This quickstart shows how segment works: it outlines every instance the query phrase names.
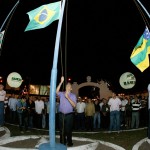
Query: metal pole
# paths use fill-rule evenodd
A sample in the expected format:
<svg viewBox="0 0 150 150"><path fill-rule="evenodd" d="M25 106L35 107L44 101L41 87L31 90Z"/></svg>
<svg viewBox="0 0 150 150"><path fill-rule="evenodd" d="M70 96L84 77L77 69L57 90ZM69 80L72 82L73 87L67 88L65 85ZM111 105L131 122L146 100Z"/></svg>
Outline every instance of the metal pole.
<svg viewBox="0 0 150 150"><path fill-rule="evenodd" d="M138 0L137 0L138 2L144 10L150 19L150 15L142 3Z"/></svg>
<svg viewBox="0 0 150 150"><path fill-rule="evenodd" d="M49 101L50 105L49 118L49 133L50 143L46 143L42 144L39 146L39 150L67 150L67 147L65 145L61 144L56 144L55 141L55 115L56 99L56 90L57 68L58 56L60 40L61 30L63 18L63 16L65 5L65 1L67 0L63 0L61 10L61 12L58 24L56 39L54 52L53 65L51 73L50 88L50 97Z"/></svg>
<svg viewBox="0 0 150 150"><path fill-rule="evenodd" d="M148 139L150 139L150 83L148 86L148 96L149 94L148 99L148 114L149 112L148 117L149 115L148 120Z"/></svg>
<svg viewBox="0 0 150 150"><path fill-rule="evenodd" d="M7 20L13 11L17 6L19 4L19 0L17 2L11 10L5 19L0 29L0 33Z"/></svg>

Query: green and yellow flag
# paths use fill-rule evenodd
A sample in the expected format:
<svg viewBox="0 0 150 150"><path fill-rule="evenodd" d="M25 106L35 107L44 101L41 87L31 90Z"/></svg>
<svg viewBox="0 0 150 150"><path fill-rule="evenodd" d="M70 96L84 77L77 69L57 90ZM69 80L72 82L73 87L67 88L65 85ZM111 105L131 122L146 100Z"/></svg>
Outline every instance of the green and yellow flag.
<svg viewBox="0 0 150 150"><path fill-rule="evenodd" d="M44 28L51 24L54 21L59 19L61 8L61 1L56 2L45 5L43 5L27 13L29 16L30 21L25 30L26 31L38 29Z"/></svg>
<svg viewBox="0 0 150 150"><path fill-rule="evenodd" d="M150 46L150 33L148 28L146 26L146 28L143 34L140 38L132 53L130 57L132 63L142 72L149 67L149 62Z"/></svg>

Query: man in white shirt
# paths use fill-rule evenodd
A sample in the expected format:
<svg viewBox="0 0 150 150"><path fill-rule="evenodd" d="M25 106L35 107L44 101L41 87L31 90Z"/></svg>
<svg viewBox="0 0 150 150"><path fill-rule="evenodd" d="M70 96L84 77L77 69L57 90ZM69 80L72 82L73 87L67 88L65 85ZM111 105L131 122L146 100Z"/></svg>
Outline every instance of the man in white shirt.
<svg viewBox="0 0 150 150"><path fill-rule="evenodd" d="M43 102L39 96L38 98L35 102L35 110L37 118L37 126L38 128L42 128L42 113L44 112L42 112L44 109L44 100Z"/></svg>
<svg viewBox="0 0 150 150"><path fill-rule="evenodd" d="M77 129L81 129L84 130L85 128L85 112L84 114L85 110L85 106L86 106L84 102L82 102L82 98L80 97L79 96L78 101L76 106L77 118Z"/></svg>
<svg viewBox="0 0 150 150"><path fill-rule="evenodd" d="M15 99L15 94L13 93L9 99L8 106L9 106L10 114L10 123L16 123L17 109L16 105L17 107L17 102L18 102L16 97Z"/></svg>
<svg viewBox="0 0 150 150"><path fill-rule="evenodd" d="M4 89L4 87L1 83L0 85L0 126L3 126L4 124L4 102L6 94L6 91L2 89Z"/></svg>
<svg viewBox="0 0 150 150"><path fill-rule="evenodd" d="M116 93L112 93L112 98L109 99L108 104L110 108L110 126L109 131L111 132L113 130L117 130L119 134L120 128L120 113L121 101L116 95Z"/></svg>

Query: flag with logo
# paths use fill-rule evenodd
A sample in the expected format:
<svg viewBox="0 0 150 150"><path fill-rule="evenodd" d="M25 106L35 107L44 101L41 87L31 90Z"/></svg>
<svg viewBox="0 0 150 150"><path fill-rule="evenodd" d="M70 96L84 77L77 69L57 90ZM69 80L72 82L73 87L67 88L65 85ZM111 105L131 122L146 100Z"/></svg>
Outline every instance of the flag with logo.
<svg viewBox="0 0 150 150"><path fill-rule="evenodd" d="M26 31L38 29L44 28L51 24L54 21L59 19L61 8L61 1L59 1L57 2L52 3L45 5L43 5L27 13L29 16L30 21L27 26L25 30Z"/></svg>
<svg viewBox="0 0 150 150"><path fill-rule="evenodd" d="M146 28L143 34L140 38L132 53L130 57L132 63L142 72L149 67L149 62L150 46L150 33L148 28L146 26Z"/></svg>
<svg viewBox="0 0 150 150"><path fill-rule="evenodd" d="M5 31L1 31L3 32L0 32L0 48L1 50L3 40L4 34Z"/></svg>

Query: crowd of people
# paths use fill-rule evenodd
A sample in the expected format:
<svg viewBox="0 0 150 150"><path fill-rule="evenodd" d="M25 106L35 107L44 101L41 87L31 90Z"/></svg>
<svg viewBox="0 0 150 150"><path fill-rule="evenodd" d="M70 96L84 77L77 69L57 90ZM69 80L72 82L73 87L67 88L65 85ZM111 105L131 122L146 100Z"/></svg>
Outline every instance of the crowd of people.
<svg viewBox="0 0 150 150"><path fill-rule="evenodd" d="M147 97L134 95L130 96L117 96L116 93L112 93L112 96L107 99L103 98L101 99L97 98L93 100L93 99L89 98L88 97L86 101L80 97L77 98L75 94L71 93L72 89L71 84L67 82L65 91L61 92L60 90L61 86L64 81L64 77L62 77L60 82L56 90L56 110L55 114L56 120L55 118L56 130L60 130L60 143L66 144L68 141L68 146L73 146L72 139L72 130L88 131L101 130L106 130L110 132L115 131L119 133L121 129L127 129L138 128L141 126L148 126L148 101ZM3 107L5 109L1 109L0 115L3 116L4 111L4 118L0 116L0 126L3 126L5 122L16 124L18 124L21 133L28 132L32 127L39 128L44 128L49 129L49 98L43 98L39 96L29 96L27 97L23 95L19 96L12 93L7 100L6 97L6 91L3 90L4 86L0 84L0 107Z"/></svg>
<svg viewBox="0 0 150 150"><path fill-rule="evenodd" d="M148 115L147 100L145 97L136 96L126 97L125 96L119 97L114 93L113 93L111 98L107 99L103 98L104 99L94 99L88 98L87 101L83 100L80 96L77 100L76 105L73 110L73 130L84 130L91 131L101 129L99 130L105 129L110 131L123 129L124 128L128 129L133 128L139 128L139 126L147 126L147 119ZM35 97L32 96L27 98L24 96L18 96L13 93L8 99L4 101L4 105L5 121L11 123L15 124L19 123L20 130L22 132L34 127L41 128L49 128L49 98ZM59 129L60 125L59 120L61 110L60 109L60 100L57 96L56 103L56 129Z"/></svg>
<svg viewBox="0 0 150 150"><path fill-rule="evenodd" d="M14 124L18 124L21 132L22 133L26 131L29 131L29 129L34 127L39 128L44 128L48 127L48 124L49 102L48 98L42 99L44 98L38 97L33 97L19 96L12 93L7 100L4 101L4 105L5 111L4 110L5 118L5 122Z"/></svg>
<svg viewBox="0 0 150 150"><path fill-rule="evenodd" d="M117 96L116 93L112 93L112 97L111 97L107 99L104 98L100 100L101 99L96 99L92 101L90 98L86 101L88 102L83 102L81 98L79 98L77 104L76 109L76 113L75 115L77 122L76 128L80 130L84 129L85 130L91 130L91 131L99 129L105 129L109 131L109 132L114 131L118 131L119 133L121 129L128 129L139 128L140 124L142 126L147 126L148 120L148 105L147 107L148 102L147 98L143 96L144 97L141 96L133 95L129 97L124 96Z"/></svg>

